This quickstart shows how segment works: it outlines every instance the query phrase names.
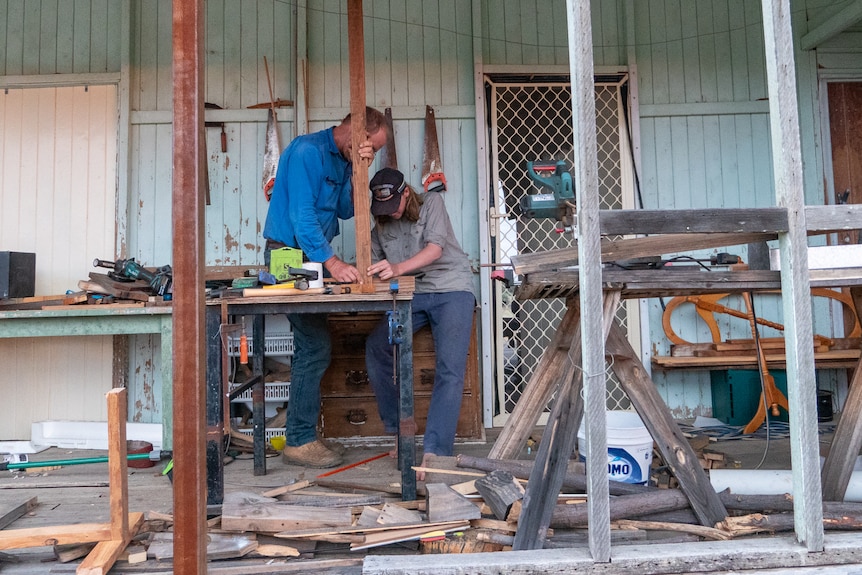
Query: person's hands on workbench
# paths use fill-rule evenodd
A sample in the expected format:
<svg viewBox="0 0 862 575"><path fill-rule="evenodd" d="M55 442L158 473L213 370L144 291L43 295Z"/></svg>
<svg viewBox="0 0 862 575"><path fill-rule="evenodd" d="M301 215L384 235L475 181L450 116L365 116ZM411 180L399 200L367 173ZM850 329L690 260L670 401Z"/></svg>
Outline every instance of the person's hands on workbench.
<svg viewBox="0 0 862 575"><path fill-rule="evenodd" d="M400 274L397 271L397 264L393 265L388 260L384 259L369 266L366 273L370 276L378 275L381 280L386 280Z"/></svg>
<svg viewBox="0 0 862 575"><path fill-rule="evenodd" d="M324 265L329 272L332 278L341 283L358 283L360 276L358 270L353 266L341 260L337 256L333 256L325 261Z"/></svg>

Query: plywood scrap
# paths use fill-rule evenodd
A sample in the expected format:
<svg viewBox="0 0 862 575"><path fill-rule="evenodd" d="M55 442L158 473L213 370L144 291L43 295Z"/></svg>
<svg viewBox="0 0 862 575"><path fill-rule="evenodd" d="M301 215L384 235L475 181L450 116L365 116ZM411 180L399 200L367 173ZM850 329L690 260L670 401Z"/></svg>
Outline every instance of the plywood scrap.
<svg viewBox="0 0 862 575"><path fill-rule="evenodd" d="M426 484L426 511L429 521L433 522L444 521L477 519L482 518L479 507L444 483Z"/></svg>
<svg viewBox="0 0 862 575"><path fill-rule="evenodd" d="M18 519L33 510L37 504L37 497L33 496L17 504L5 505L0 508L0 529L4 529Z"/></svg>
<svg viewBox="0 0 862 575"><path fill-rule="evenodd" d="M344 526L352 524L352 514L350 508L335 508L304 506L286 504L273 499L246 492L234 492L226 495L222 508L222 529L230 531L247 531L278 532L290 529L305 529L319 527Z"/></svg>
<svg viewBox="0 0 862 575"><path fill-rule="evenodd" d="M506 471L497 470L490 473L486 476L475 480L475 487L495 516L502 520L507 519L512 504L522 499L525 491L522 485L514 478L512 474Z"/></svg>
<svg viewBox="0 0 862 575"><path fill-rule="evenodd" d="M209 533L207 544L207 560L213 560L243 557L258 547L258 543L255 534L235 534ZM157 560L171 560L174 556L173 533L167 532L154 534L148 549L148 556Z"/></svg>

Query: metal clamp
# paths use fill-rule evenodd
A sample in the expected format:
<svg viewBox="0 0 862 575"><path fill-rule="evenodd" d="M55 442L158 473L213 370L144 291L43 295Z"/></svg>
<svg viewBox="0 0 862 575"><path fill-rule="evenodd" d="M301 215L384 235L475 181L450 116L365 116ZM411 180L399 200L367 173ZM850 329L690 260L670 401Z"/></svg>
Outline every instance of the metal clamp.
<svg viewBox="0 0 862 575"><path fill-rule="evenodd" d="M386 312L388 320L388 341L390 345L399 345L403 343L404 339L404 327L397 317L397 313L393 310Z"/></svg>

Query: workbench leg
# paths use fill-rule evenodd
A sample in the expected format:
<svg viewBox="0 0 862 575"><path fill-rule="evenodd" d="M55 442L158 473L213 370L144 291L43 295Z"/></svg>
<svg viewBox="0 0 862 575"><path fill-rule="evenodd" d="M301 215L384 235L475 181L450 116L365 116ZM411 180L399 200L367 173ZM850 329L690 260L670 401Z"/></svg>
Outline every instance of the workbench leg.
<svg viewBox="0 0 862 575"><path fill-rule="evenodd" d="M713 488L694 451L674 421L670 412L640 360L638 354L631 346L621 326L615 321L607 337L606 348L613 371L617 376L623 389L648 429L665 461L678 481L681 489L686 495L696 516L702 525L712 527L727 517L726 509Z"/></svg>
<svg viewBox="0 0 862 575"><path fill-rule="evenodd" d="M224 405L221 333L220 334L221 319L218 307L207 306L206 311L206 412L207 434L206 445L207 489L207 505L221 505L224 497L224 426L223 413Z"/></svg>
<svg viewBox="0 0 862 575"><path fill-rule="evenodd" d="M397 376L399 392L399 408L398 459L399 468L401 472L402 500L411 501L416 499L416 474L413 468L415 464L415 443L416 425L414 415L413 346L412 303L408 301L397 305L398 322L402 325L404 340L398 347L398 372Z"/></svg>
<svg viewBox="0 0 862 575"><path fill-rule="evenodd" d="M265 339L264 316L260 314L254 314L252 322L252 337L254 344L254 351L252 355L252 374L257 380L252 387L253 437L253 475L258 476L266 475L266 459L265 454L266 446L265 429L266 425L265 406L265 380L264 371Z"/></svg>
<svg viewBox="0 0 862 575"><path fill-rule="evenodd" d="M162 395L162 425L163 439L162 450L173 450L173 354L172 317L167 315L161 319L160 339Z"/></svg>
<svg viewBox="0 0 862 575"><path fill-rule="evenodd" d="M513 546L513 550L527 550L542 549L558 494L560 493L568 462L574 449L575 438L583 409L583 400L580 393L582 382L582 371L571 369L571 375L561 382L536 455L536 460L529 478ZM574 364L580 364L581 348L581 334L579 324L574 331L569 333Z"/></svg>
<svg viewBox="0 0 862 575"><path fill-rule="evenodd" d="M562 361L566 366L563 379L558 379L559 389L536 455L536 460L530 475L513 547L516 550L542 549L552 515L566 473L568 462L573 452L578 428L583 415L584 403L581 394L583 375L581 368L583 351L581 343L582 338L580 321L568 323L565 319L552 343L569 342L568 351ZM607 334L619 303L620 291L612 290L604 292L603 303L603 332ZM608 487L605 481L600 493L589 493L591 507L602 509L606 522L609 515ZM575 299L568 301L570 308L578 307ZM606 462L603 458L600 466L605 475ZM609 544L610 533L608 527L605 536Z"/></svg>
<svg viewBox="0 0 862 575"><path fill-rule="evenodd" d="M856 459L862 445L862 397L862 358L855 368L845 403L833 437L830 449L823 466L821 476L823 501L843 501ZM858 316L862 310L862 287L852 287L850 291Z"/></svg>
<svg viewBox="0 0 862 575"><path fill-rule="evenodd" d="M488 455L492 459L516 459L523 448L554 392L562 381L567 381L573 377L574 366L567 358L575 330L579 331L580 313L577 297L567 300L567 310L551 341L544 351L533 373Z"/></svg>

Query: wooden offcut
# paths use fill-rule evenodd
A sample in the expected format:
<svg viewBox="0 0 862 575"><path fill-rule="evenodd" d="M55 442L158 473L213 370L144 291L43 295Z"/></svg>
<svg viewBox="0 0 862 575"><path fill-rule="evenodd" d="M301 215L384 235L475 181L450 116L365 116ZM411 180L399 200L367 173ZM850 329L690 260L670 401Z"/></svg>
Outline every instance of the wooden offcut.
<svg viewBox="0 0 862 575"><path fill-rule="evenodd" d="M479 519L481 515L479 507L443 483L426 484L426 509L428 520L432 522L449 521L468 519Z"/></svg>
<svg viewBox="0 0 862 575"><path fill-rule="evenodd" d="M350 525L352 517L351 510L347 508L333 508L291 505L285 504L275 500L248 493L237 492L226 495L222 508L222 529L230 531L247 531L278 532L290 529L303 529L329 526Z"/></svg>
<svg viewBox="0 0 862 575"><path fill-rule="evenodd" d="M483 499L498 519L505 520L508 516L513 503L523 498L525 490L512 474L505 471L493 471L486 476L478 479L474 483L477 491L482 495Z"/></svg>
<svg viewBox="0 0 862 575"><path fill-rule="evenodd" d="M33 496L18 504L0 507L0 530L4 529L19 518L35 508L37 504L37 497Z"/></svg>

